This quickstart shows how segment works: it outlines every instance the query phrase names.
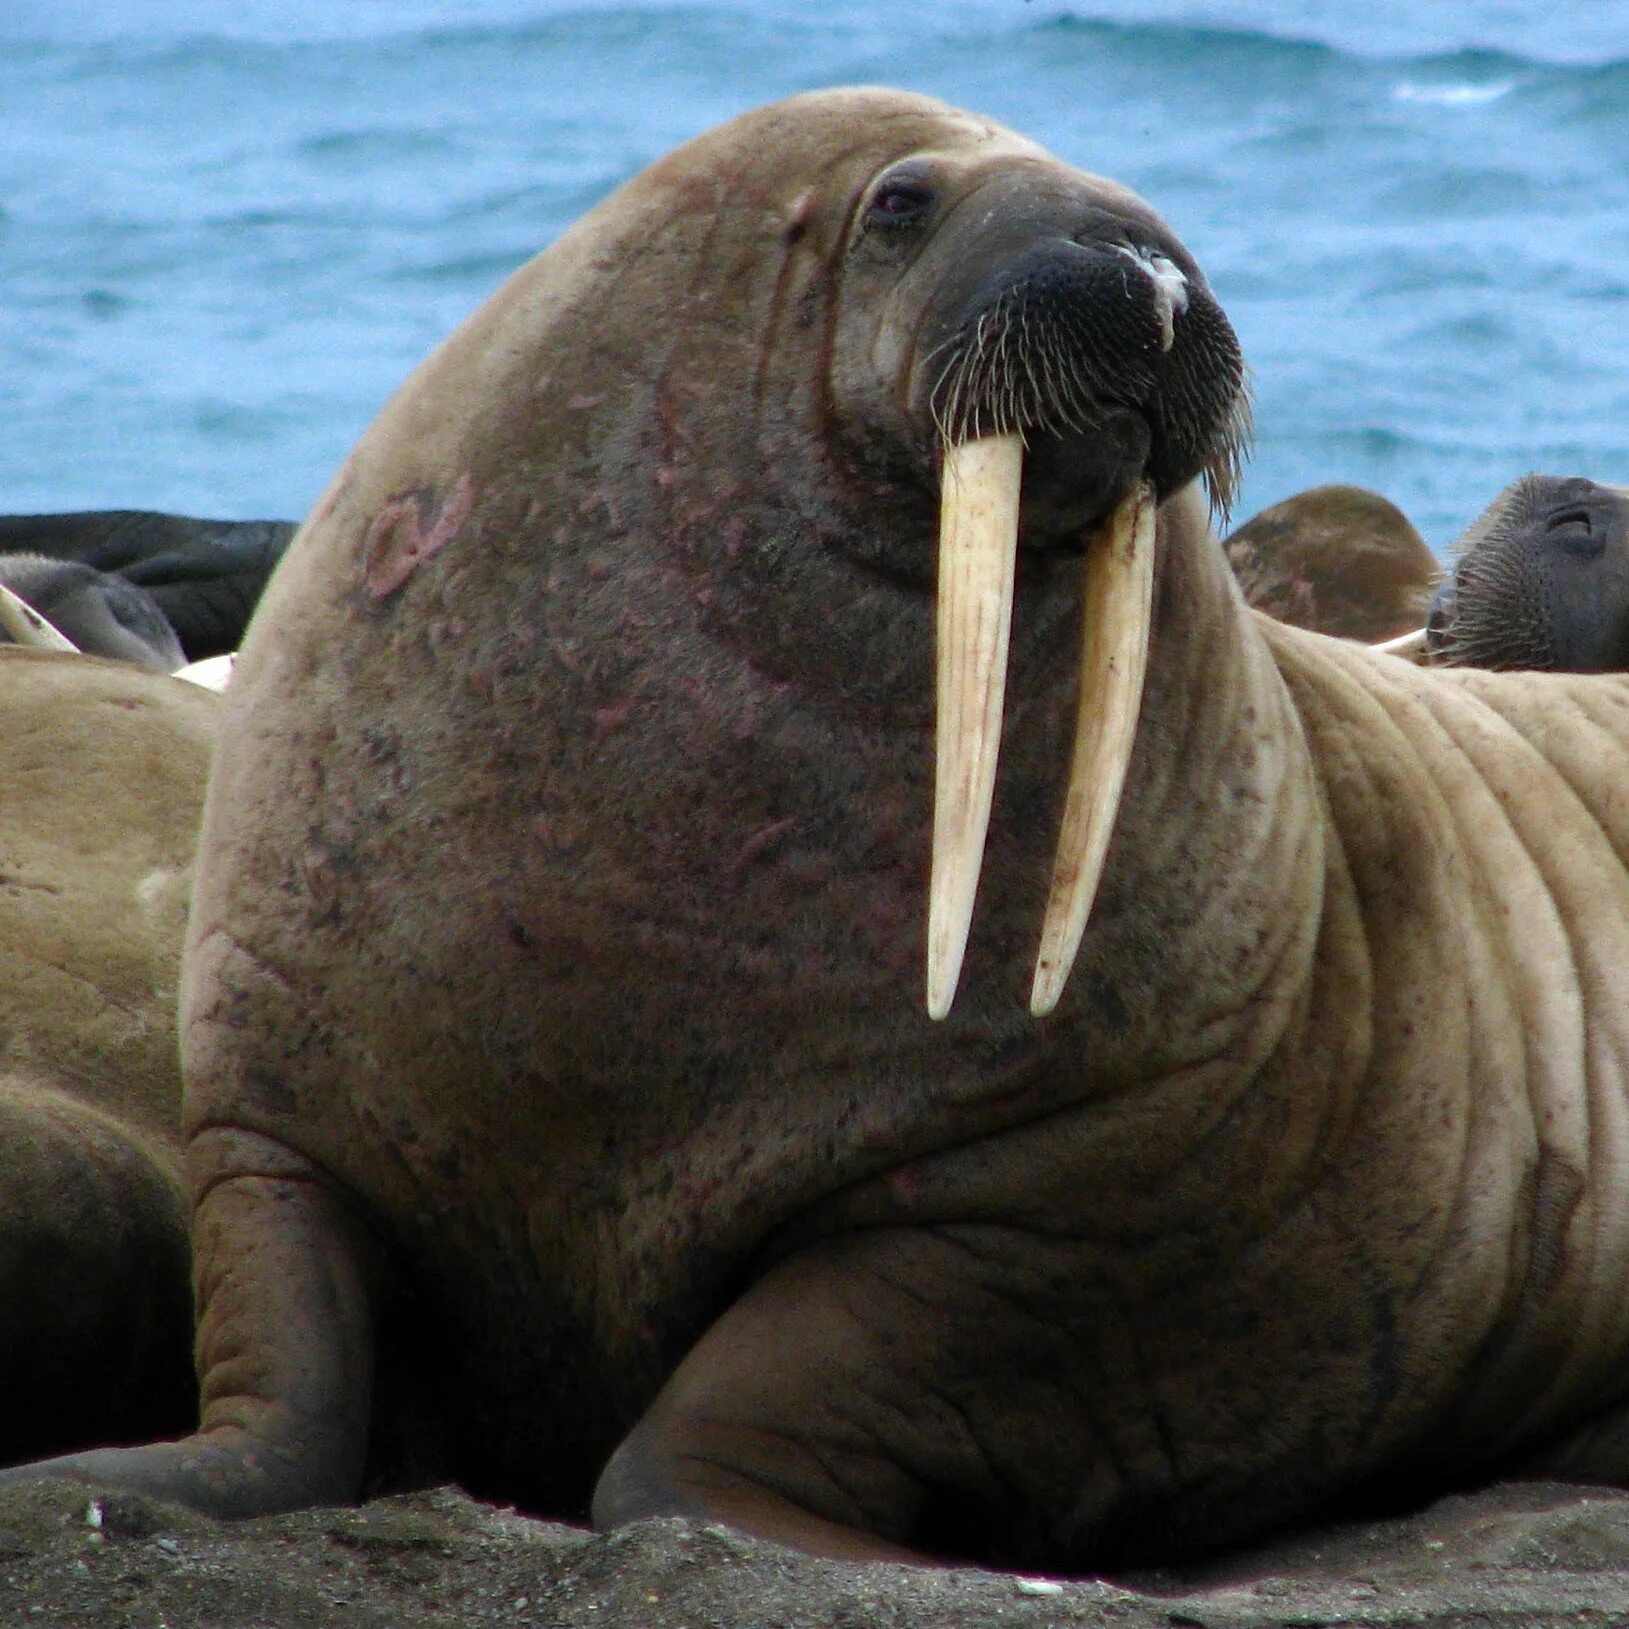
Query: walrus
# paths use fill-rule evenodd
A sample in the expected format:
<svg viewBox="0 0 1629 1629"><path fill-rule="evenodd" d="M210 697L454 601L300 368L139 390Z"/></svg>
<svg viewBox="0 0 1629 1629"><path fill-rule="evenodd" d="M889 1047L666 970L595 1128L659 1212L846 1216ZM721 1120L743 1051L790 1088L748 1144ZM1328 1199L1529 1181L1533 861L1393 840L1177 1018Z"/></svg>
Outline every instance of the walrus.
<svg viewBox="0 0 1629 1629"><path fill-rule="evenodd" d="M35 610L81 652L127 661L168 673L186 664L186 658L175 632L152 596L119 576L97 570L78 561L56 560L35 553L0 554L0 585L11 590ZM0 643L21 643L20 639L0 623Z"/></svg>
<svg viewBox="0 0 1629 1629"><path fill-rule="evenodd" d="M265 583L294 533L295 523L284 520L229 521L143 510L108 510L0 515L0 552L38 555L78 564L121 579L152 600L181 642L187 663L235 652Z"/></svg>
<svg viewBox="0 0 1629 1629"><path fill-rule="evenodd" d="M1621 1137L1629 955L1629 682L1428 670L1249 611L1206 518L1229 494L1248 419L1240 349L1194 258L1144 202L981 117L874 88L795 96L699 137L627 183L506 284L401 386L304 523L262 599L224 702L183 965L181 1019L203 1424L177 1441L83 1452L6 1474L71 1474L236 1516L357 1497L410 1437L475 1492L610 1525L663 1514L715 1520L827 1556L935 1556L1073 1572L1197 1554L1337 1503L1524 1469L1620 1477L1629 1264Z"/></svg>
<svg viewBox="0 0 1629 1629"><path fill-rule="evenodd" d="M181 1185L180 1074L175 1041L175 1008L182 936L217 697L127 663L0 648L0 733L7 742L0 784L0 1297L8 1311L0 1351L0 1454L9 1458L183 1429L195 1415L186 1204Z"/></svg>
<svg viewBox="0 0 1629 1629"><path fill-rule="evenodd" d="M1429 546L1399 508L1384 496L1353 485L1333 484L1306 489L1260 512L1225 538L1223 547L1249 604L1299 627L1376 644L1418 630L1425 622L1430 597L1443 572Z"/></svg>
<svg viewBox="0 0 1629 1629"><path fill-rule="evenodd" d="M1453 547L1449 572L1431 601L1426 643L1432 661L1440 664L1579 672L1621 671L1629 667L1629 488L1601 484L1587 478L1530 474L1507 486Z"/></svg>

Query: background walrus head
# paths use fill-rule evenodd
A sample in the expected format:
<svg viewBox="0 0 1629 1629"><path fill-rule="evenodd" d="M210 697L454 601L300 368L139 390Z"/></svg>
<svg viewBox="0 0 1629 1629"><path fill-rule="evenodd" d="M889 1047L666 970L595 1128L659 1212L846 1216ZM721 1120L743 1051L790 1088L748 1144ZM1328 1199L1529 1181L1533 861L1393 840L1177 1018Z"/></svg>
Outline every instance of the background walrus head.
<svg viewBox="0 0 1629 1629"><path fill-rule="evenodd" d="M1454 546L1452 569L1431 602L1426 638L1432 661L1444 665L1585 672L1613 671L1629 667L1629 489L1600 484L1585 478L1531 474L1505 489Z"/></svg>
<svg viewBox="0 0 1629 1629"><path fill-rule="evenodd" d="M186 659L177 635L150 593L117 575L101 571L78 561L54 559L35 553L0 553L0 583L26 601L79 650L169 672L181 667ZM12 636L0 626L0 643L10 643Z"/></svg>

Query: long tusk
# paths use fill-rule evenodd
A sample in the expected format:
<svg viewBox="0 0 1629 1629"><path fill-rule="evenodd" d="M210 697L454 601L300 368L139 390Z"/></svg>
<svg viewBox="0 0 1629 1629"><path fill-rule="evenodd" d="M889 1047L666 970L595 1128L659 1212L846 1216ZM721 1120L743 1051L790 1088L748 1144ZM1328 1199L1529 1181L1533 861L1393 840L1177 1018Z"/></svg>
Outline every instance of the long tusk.
<svg viewBox="0 0 1629 1629"><path fill-rule="evenodd" d="M971 440L944 448L938 569L935 803L928 927L927 1008L930 1018L945 1018L952 1004L965 953L990 816L1001 729L1014 580L1023 444L1018 434L1001 434Z"/></svg>
<svg viewBox="0 0 1629 1629"><path fill-rule="evenodd" d="M1080 700L1074 753L1030 1003L1033 1016L1045 1016L1057 1005L1075 959L1098 885L1135 738L1146 669L1152 601L1155 499L1150 486L1140 482L1110 517L1103 534L1089 546L1085 564Z"/></svg>
<svg viewBox="0 0 1629 1629"><path fill-rule="evenodd" d="M1382 642L1372 644L1369 648L1376 652L1394 655L1419 665L1429 665L1430 659L1426 639L1426 629L1419 630Z"/></svg>
<svg viewBox="0 0 1629 1629"><path fill-rule="evenodd" d="M18 645L41 649L77 653L78 648L34 608L4 585L0 585L0 624Z"/></svg>

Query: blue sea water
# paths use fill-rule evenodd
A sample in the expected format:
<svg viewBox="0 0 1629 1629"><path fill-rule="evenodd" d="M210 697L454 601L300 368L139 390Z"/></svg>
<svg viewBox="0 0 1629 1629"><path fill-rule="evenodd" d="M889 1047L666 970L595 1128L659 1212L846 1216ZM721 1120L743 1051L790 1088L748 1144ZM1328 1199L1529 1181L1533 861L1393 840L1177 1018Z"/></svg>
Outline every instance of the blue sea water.
<svg viewBox="0 0 1629 1629"><path fill-rule="evenodd" d="M1319 481L1354 481L1388 493L1440 547L1506 482L1531 468L1629 481L1629 3L1519 0L1146 0L803 0L4 0L0 29L0 510L143 506L240 517L300 515L397 382L503 278L621 180L686 137L753 104L816 85L879 81L931 92L1005 120L1082 166L1118 177L1149 197L1195 252L1238 330L1254 374L1259 442L1235 513L1241 516Z"/></svg>

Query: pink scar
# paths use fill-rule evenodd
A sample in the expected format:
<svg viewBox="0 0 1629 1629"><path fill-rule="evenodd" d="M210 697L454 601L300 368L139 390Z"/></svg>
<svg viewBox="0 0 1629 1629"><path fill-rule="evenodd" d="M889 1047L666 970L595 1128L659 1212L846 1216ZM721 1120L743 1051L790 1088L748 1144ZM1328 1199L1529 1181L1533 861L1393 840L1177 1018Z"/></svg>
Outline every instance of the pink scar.
<svg viewBox="0 0 1629 1629"><path fill-rule="evenodd" d="M363 544L363 586L374 599L381 600L398 590L424 562L440 551L455 535L472 510L474 490L469 474L461 474L446 502L439 503L434 488L422 488L392 499L376 514Z"/></svg>

